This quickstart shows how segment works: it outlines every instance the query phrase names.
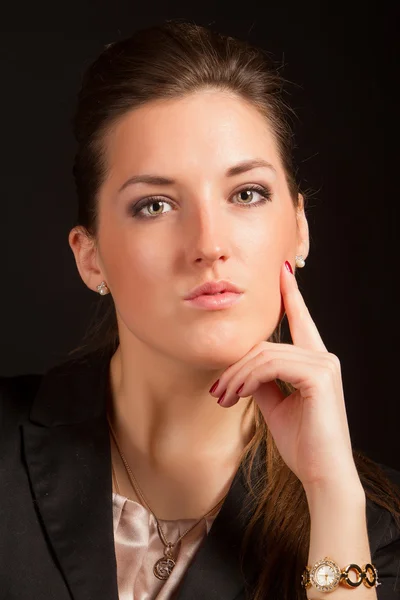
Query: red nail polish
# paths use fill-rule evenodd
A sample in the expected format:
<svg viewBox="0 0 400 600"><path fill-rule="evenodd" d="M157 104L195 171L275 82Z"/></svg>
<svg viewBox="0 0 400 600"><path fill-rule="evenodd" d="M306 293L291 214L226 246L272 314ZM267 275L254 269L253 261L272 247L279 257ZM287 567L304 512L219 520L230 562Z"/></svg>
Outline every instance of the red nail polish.
<svg viewBox="0 0 400 600"><path fill-rule="evenodd" d="M291 266L289 262L287 261L285 261L285 266L290 273L293 274L293 271Z"/></svg>
<svg viewBox="0 0 400 600"><path fill-rule="evenodd" d="M221 403L223 400L225 396L226 392L226 390L225 390L218 400L218 404L222 404Z"/></svg>
<svg viewBox="0 0 400 600"><path fill-rule="evenodd" d="M218 386L219 380L219 378L212 386L209 391L209 393L213 393Z"/></svg>
<svg viewBox="0 0 400 600"><path fill-rule="evenodd" d="M241 390L243 389L244 385L244 383L237 389L236 394L239 395Z"/></svg>

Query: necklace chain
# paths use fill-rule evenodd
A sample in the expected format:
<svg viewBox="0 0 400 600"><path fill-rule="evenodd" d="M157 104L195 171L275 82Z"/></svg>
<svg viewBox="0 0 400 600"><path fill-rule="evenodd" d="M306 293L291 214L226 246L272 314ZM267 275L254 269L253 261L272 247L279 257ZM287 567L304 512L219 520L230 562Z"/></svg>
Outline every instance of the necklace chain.
<svg viewBox="0 0 400 600"><path fill-rule="evenodd" d="M158 519L150 507L139 487L137 481L132 472L126 459L121 450L109 418L107 414L108 421L112 436L125 467L133 489L138 495L145 506L154 517L156 521L159 535L168 552L166 555L171 555L172 548L177 545L179 541L200 523L204 519L220 506L226 498L227 494L209 511L204 515L189 528L173 543L167 541L164 533Z"/></svg>

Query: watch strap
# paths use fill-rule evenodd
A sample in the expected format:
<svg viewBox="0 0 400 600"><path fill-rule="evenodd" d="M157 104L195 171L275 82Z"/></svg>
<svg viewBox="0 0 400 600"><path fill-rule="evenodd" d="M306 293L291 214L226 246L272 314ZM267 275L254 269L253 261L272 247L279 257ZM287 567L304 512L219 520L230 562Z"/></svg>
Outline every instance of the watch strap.
<svg viewBox="0 0 400 600"><path fill-rule="evenodd" d="M320 591L325 592L329 592L337 588L340 584L350 588L356 588L363 584L368 588L380 585L378 582L378 574L376 569L371 563L366 563L361 567L354 563L347 565L344 569L340 569L337 563L328 556L323 559L318 561L312 566L306 566L301 577L301 584L304 589L313 586ZM318 571L324 567L328 568L330 572L330 581L324 584L317 580ZM356 573L356 579L350 578L350 572Z"/></svg>

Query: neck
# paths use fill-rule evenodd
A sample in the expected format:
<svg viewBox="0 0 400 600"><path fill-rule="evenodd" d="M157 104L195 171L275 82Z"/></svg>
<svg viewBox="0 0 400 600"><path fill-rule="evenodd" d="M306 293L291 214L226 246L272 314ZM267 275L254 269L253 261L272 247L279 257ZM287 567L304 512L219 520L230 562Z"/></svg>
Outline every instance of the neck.
<svg viewBox="0 0 400 600"><path fill-rule="evenodd" d="M251 398L243 398L234 406L228 409L221 408L208 392L212 384L222 373L226 367L220 370L207 370L171 362L167 357L158 354L142 344L135 349L118 347L110 362L110 418L119 441L131 458L144 457L148 465L158 471L183 462L218 459L221 463L231 460L235 463L254 433L253 415L250 403Z"/></svg>

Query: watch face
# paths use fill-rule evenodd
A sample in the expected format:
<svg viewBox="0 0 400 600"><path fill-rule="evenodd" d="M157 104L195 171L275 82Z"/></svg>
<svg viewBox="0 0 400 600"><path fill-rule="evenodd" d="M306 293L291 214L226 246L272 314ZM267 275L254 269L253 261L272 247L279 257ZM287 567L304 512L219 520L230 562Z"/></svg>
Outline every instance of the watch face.
<svg viewBox="0 0 400 600"><path fill-rule="evenodd" d="M314 586L321 591L330 591L334 589L339 585L340 577L340 570L337 564L333 561L327 558L317 562L314 566L310 574L310 578Z"/></svg>
<svg viewBox="0 0 400 600"><path fill-rule="evenodd" d="M330 586L335 579L335 572L331 566L327 565L323 565L316 569L315 578L317 582L318 582L320 586Z"/></svg>

